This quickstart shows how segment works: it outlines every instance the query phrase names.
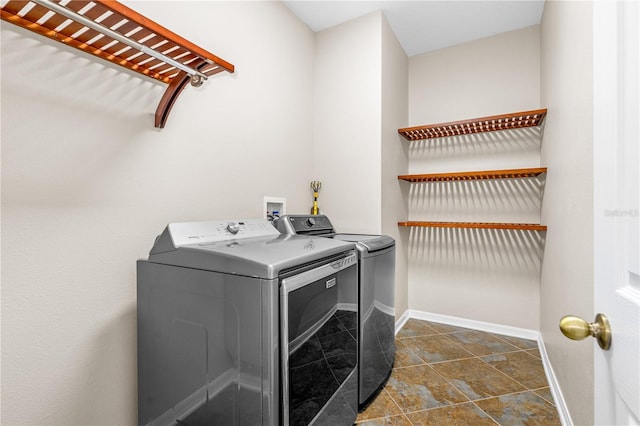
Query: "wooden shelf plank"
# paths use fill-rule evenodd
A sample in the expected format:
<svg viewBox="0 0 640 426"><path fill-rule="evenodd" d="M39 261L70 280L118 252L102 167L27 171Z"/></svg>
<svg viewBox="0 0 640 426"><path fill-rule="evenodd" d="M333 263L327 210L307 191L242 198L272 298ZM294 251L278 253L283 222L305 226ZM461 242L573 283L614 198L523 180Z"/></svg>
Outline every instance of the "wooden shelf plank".
<svg viewBox="0 0 640 426"><path fill-rule="evenodd" d="M176 34L115 0L71 1L63 6L57 2L38 4L22 0L8 0L1 8L1 18L6 21L138 73L168 84L167 91L156 112L156 127L164 127L168 115L177 97L190 79L185 81L185 71L192 70L204 78L209 77L224 71L234 73L234 66L222 59ZM73 14L66 25L68 12ZM140 47L141 51L124 42Z"/></svg>
<svg viewBox="0 0 640 426"><path fill-rule="evenodd" d="M513 178L520 178L535 177L547 172L547 167L543 168L535 168L517 169L501 170L479 171L429 174L422 174L400 175L398 179L414 183L421 182L457 181L470 180L500 179Z"/></svg>
<svg viewBox="0 0 640 426"><path fill-rule="evenodd" d="M485 229L525 230L542 231L547 231L547 225L533 224L505 223L490 223L468 222L441 222L419 221L406 221L404 222L398 222L398 226L405 227L429 227L452 228L462 228Z"/></svg>
<svg viewBox="0 0 640 426"><path fill-rule="evenodd" d="M398 133L406 139L411 141L438 138L470 134L480 133L540 126L547 112L547 108L534 110L470 119L466 120L442 123L398 129Z"/></svg>

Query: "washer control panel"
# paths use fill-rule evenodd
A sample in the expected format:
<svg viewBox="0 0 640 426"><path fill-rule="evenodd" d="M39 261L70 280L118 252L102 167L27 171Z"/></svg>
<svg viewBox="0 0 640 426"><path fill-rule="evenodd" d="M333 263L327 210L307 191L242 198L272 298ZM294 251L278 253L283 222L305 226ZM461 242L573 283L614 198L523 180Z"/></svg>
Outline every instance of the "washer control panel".
<svg viewBox="0 0 640 426"><path fill-rule="evenodd" d="M281 233L272 226L271 222L265 219L253 219L249 220L230 220L199 222L193 222L171 223L168 227L174 247L196 244L210 243L229 240L270 236L277 236Z"/></svg>

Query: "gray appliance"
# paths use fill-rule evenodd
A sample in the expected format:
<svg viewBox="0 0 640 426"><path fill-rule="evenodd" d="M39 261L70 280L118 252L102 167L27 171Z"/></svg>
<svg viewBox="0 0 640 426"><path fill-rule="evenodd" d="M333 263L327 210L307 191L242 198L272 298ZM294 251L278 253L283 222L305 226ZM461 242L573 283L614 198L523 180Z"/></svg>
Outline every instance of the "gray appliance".
<svg viewBox="0 0 640 426"><path fill-rule="evenodd" d="M321 236L336 240L356 243L359 261L359 358L358 362L359 402L360 409L366 407L375 397L381 389L391 373L395 357L395 319L394 296L395 268L395 241L392 237L384 235L345 234L337 233L326 215L284 215L275 222L277 229L286 234Z"/></svg>
<svg viewBox="0 0 640 426"><path fill-rule="evenodd" d="M138 349L138 419L140 425L353 425L357 414L357 258L353 243L314 237L281 234L266 220L172 223L157 237L147 260L137 261Z"/></svg>

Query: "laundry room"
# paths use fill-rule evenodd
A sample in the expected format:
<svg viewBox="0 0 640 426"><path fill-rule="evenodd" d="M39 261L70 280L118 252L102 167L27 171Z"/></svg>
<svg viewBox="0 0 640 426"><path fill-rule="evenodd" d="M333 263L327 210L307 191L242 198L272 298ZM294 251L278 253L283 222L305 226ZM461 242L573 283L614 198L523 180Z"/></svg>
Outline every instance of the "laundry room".
<svg viewBox="0 0 640 426"><path fill-rule="evenodd" d="M391 17L379 8L315 32L283 1L135 1L125 0L121 3L233 66L177 91L159 128L155 116L168 85L22 27L4 17L1 24L1 169L2 425L132 425L138 422L137 260L148 259L156 239L169 223L265 219L266 200L282 200L283 214L309 214L314 202L310 182L321 181L317 204L339 233L388 235L395 240L395 331L411 319L426 320L540 341L548 380L563 424L592 424L594 393L594 375L582 369L595 363L592 342L571 342L558 331L558 320L567 313L593 318L593 130L576 125L593 117L593 6L592 2L539 1L538 21L420 52L407 53L390 24ZM546 111L543 124L515 131L518 140L478 135L455 147L441 138L433 145L405 140L397 129L526 111ZM397 178L406 174L545 167L544 175L474 182L415 184ZM410 221L450 221L461 222L515 222L545 226L533 229L450 229L406 225Z"/></svg>

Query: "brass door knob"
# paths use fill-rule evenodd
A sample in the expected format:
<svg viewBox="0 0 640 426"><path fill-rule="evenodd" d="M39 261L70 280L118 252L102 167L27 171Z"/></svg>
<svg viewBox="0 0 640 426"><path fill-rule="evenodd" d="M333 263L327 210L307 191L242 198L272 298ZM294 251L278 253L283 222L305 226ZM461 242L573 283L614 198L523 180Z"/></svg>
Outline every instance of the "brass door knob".
<svg viewBox="0 0 640 426"><path fill-rule="evenodd" d="M596 338L599 345L603 350L608 350L610 347L612 338L609 322L605 315L598 313L593 323L589 323L578 317L569 315L561 318L560 323L560 329L565 336L573 340L582 340L589 336Z"/></svg>

